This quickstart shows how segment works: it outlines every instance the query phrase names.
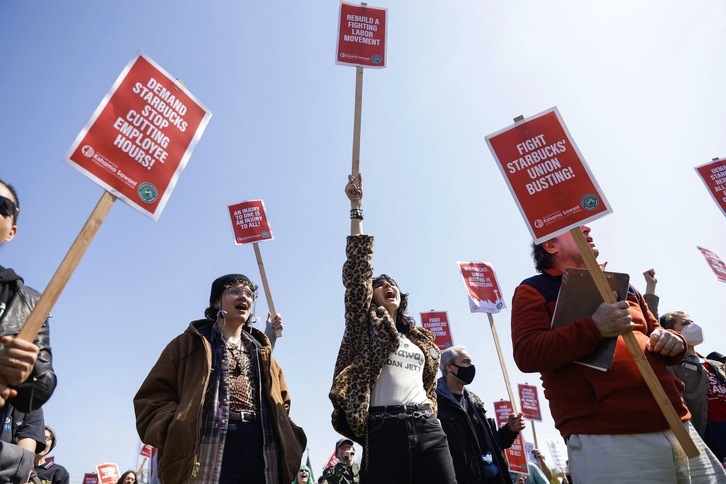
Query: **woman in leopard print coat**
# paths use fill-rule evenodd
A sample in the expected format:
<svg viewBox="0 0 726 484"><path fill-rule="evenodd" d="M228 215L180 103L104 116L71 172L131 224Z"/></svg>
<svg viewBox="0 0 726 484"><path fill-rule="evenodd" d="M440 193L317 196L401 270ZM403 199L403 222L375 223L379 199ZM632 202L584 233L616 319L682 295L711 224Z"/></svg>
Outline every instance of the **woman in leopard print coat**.
<svg viewBox="0 0 726 484"><path fill-rule="evenodd" d="M407 294L402 294L394 280L385 274L374 278L371 263L373 252L373 236L362 234L362 183L359 175L349 177L346 193L351 201L351 235L347 241L347 259L343 268L343 280L345 288L345 313L346 327L336 363L333 384L329 395L334 407L332 418L335 430L363 445L363 459L360 483L385 483L448 484L457 482L445 435L436 416L435 380L440 355L431 332L414 324L414 319L406 314Z"/></svg>

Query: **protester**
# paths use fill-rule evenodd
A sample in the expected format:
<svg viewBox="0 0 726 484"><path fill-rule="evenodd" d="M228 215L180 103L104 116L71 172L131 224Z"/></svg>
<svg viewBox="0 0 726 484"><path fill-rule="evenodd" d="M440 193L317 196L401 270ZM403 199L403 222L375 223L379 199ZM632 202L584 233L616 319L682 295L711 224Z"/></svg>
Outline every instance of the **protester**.
<svg viewBox="0 0 726 484"><path fill-rule="evenodd" d="M291 484L316 484L312 477L312 473L309 467L305 465L300 465L300 468L297 473L295 478Z"/></svg>
<svg viewBox="0 0 726 484"><path fill-rule="evenodd" d="M360 482L359 469L358 463L354 462L355 450L353 441L344 438L337 441L335 449L335 453L334 464L327 467L323 472L323 476L326 480L328 484L356 484Z"/></svg>
<svg viewBox="0 0 726 484"><path fill-rule="evenodd" d="M14 337L22 328L40 297L39 293L24 284L24 280L11 269L0 266L0 330L2 347L0 351L0 403L3 425L15 426L12 415L15 411L30 413L40 408L51 396L56 386L56 376L53 370L48 321L46 320L32 343ZM25 448L6 441L0 441L0 482L19 482L26 479L33 468L36 448ZM0 245L12 241L18 232L17 224L20 208L17 191L9 184L0 179ZM42 440L42 422L38 429Z"/></svg>
<svg viewBox="0 0 726 484"><path fill-rule="evenodd" d="M373 269L370 262L373 254L373 236L363 234L362 181L360 175L350 176L345 191L351 203L351 235L347 241L347 259L343 268L343 281L345 288L345 330L335 366L333 385L329 395L334 407L332 418L334 429L363 446L361 483L400 483L405 482L447 484L455 482L455 474L445 435L436 417L435 379L440 355L431 332L414 324L414 320L406 312L408 295L401 292L395 281L385 273L373 279ZM417 442L413 447L408 442Z"/></svg>
<svg viewBox="0 0 726 484"><path fill-rule="evenodd" d="M532 448L532 454L537 462L536 466L537 470L533 473L541 473L547 483L553 481L553 475L551 470L546 462L544 454L537 448ZM556 482L560 480L555 478ZM530 468L530 474L532 471ZM528 463L531 464L531 462Z"/></svg>
<svg viewBox="0 0 726 484"><path fill-rule="evenodd" d="M158 473L161 481L167 483L210 482L224 484L288 484L295 478L307 440L303 431L289 419L290 397L281 368L272 356L270 342L263 332L250 326L258 287L242 274L229 274L220 277L212 283L208 307L204 319L191 322L186 331L169 343L134 397L138 433L142 441L158 448Z"/></svg>
<svg viewBox="0 0 726 484"><path fill-rule="evenodd" d="M586 267L571 232L567 232L539 244L533 244L535 265L540 274L523 281L515 291L512 307L512 336L515 361L522 372L540 372L555 424L567 442L570 470L574 482L626 482L634 479L641 483L683 482L713 482L697 475L710 467L707 460L700 461L698 470L693 468L689 481L689 462L681 448L673 439L667 422L639 372L622 338L618 338L612 367L605 372L574 363L594 350L604 338L616 337L631 330L668 397L702 455L707 448L689 421L690 414L679 395L683 385L667 370L666 365L679 363L685 353L685 340L676 333L661 328L637 290L630 285L626 300L601 304L592 316L573 321L570 325L551 329L552 318L564 269ZM599 253L586 225L581 230L595 258Z"/></svg>
<svg viewBox="0 0 726 484"><path fill-rule="evenodd" d="M137 479L136 474L133 470L129 470L125 472L124 472L118 480L116 484L137 484Z"/></svg>
<svg viewBox="0 0 726 484"><path fill-rule="evenodd" d="M438 404L438 417L447 436L450 452L453 460L457 482L475 484L512 484L502 450L511 447L516 438L525 427L522 413L510 414L507 422L498 429L492 419L487 418L484 404L478 396L465 387L474 380L476 369L466 348L462 346L452 346L441 353L440 369L443 376L438 379L436 391Z"/></svg>
<svg viewBox="0 0 726 484"><path fill-rule="evenodd" d="M57 443L56 433L48 426L45 426L44 432L45 436L45 448L36 454L35 460L34 475L30 482L34 484L69 484L70 478L68 471L61 465L54 462L56 461L47 462L46 457L55 447Z"/></svg>
<svg viewBox="0 0 726 484"><path fill-rule="evenodd" d="M726 365L718 361L704 358L696 352L695 347L703 343L704 335L701 327L694 322L688 314L682 311L671 311L660 317L660 324L665 328L679 332L685 339L688 345L686 355L680 365L669 368L685 385L682 395L692 416L691 422L718 460L717 465L726 459Z"/></svg>

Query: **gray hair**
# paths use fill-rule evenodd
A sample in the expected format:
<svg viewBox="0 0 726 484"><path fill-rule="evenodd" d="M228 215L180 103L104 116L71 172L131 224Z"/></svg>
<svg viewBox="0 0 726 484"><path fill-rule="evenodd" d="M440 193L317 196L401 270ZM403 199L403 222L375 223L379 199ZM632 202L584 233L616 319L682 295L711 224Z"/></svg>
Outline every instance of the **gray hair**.
<svg viewBox="0 0 726 484"><path fill-rule="evenodd" d="M460 356L463 351L466 351L466 347L459 345L448 348L441 353L440 358L440 369L443 376L446 376L446 366L453 361L456 357Z"/></svg>

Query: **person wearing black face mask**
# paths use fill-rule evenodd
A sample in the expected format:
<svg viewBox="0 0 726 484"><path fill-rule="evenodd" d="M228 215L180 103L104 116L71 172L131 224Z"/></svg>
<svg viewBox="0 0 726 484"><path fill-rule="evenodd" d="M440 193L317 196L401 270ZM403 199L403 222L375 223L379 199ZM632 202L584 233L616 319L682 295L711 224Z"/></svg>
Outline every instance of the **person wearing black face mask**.
<svg viewBox="0 0 726 484"><path fill-rule="evenodd" d="M522 413L509 415L508 422L498 429L492 419L487 418L484 405L480 398L464 387L474 380L476 369L467 350L461 346L455 346L447 349L441 353L440 368L443 376L438 379L437 386L438 417L447 436L450 451L455 467L457 482L471 484L511 484L506 462L503 457L502 450L511 446L519 433L525 426Z"/></svg>

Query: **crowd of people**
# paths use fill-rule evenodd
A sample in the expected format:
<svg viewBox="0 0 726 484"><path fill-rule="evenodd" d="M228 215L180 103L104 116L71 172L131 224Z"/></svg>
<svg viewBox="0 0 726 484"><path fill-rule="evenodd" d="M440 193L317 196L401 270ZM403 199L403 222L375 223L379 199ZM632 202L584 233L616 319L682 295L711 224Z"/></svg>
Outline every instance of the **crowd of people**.
<svg viewBox="0 0 726 484"><path fill-rule="evenodd" d="M281 314L268 315L265 332L253 327L258 286L244 274L230 273L213 280L203 318L191 321L186 329L166 346L133 399L138 433L142 441L156 448L157 479L164 484L206 483L233 484L388 484L408 483L423 484L509 484L526 481L523 475L510 474L504 452L526 426L522 413L511 414L501 427L493 423L481 399L466 387L477 377L473 357L463 345L439 350L431 332L417 325L407 312L408 296L388 274L373 275L373 236L363 232L363 186L361 174L351 175L344 190L350 202L350 228L343 271L345 294L345 329L333 371L329 397L333 407L331 425L342 437L317 481L309 464L302 465L307 436L290 417L291 398L282 369L273 356L275 330L283 329ZM515 361L522 372L540 372L553 419L568 448L569 475L555 475L535 448L526 483L576 482L703 483L726 482L726 362L718 352L705 357L695 350L704 340L703 330L681 309L658 316L655 270L645 271L646 294L629 285L626 296L615 302L604 302L591 314L553 329L553 315L565 271L587 267L580 249L569 232L532 246L537 275L524 280L515 290L512 306L512 341ZM47 320L32 342L16 337L40 297L12 269L0 267L0 408L4 423L0 440L0 483L69 484L68 471L45 456L58 444L54 430L45 424L42 407L56 388ZM631 331L699 454L689 458L677 440L619 336ZM12 185L0 180L0 243L11 242L18 230L19 197ZM608 372L575 363L608 339L615 339L615 352ZM580 229L594 257L599 255L588 226ZM136 472L126 471L117 484L136 484ZM356 443L362 448L361 460L356 460Z"/></svg>

